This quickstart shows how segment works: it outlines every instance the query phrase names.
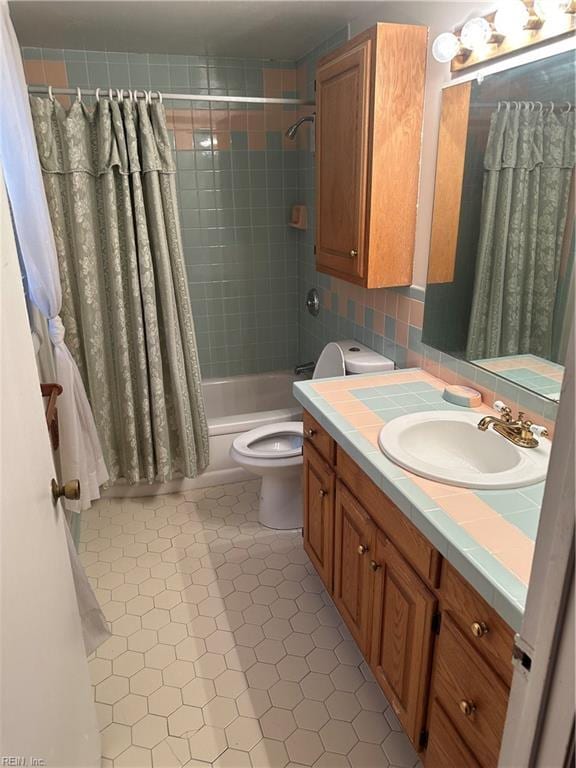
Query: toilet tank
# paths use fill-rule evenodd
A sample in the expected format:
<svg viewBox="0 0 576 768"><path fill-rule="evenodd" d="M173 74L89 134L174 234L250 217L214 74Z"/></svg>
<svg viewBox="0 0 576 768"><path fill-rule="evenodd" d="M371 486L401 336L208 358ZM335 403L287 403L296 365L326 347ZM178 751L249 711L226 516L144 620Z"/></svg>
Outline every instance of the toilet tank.
<svg viewBox="0 0 576 768"><path fill-rule="evenodd" d="M394 370L394 362L388 358L380 354L360 343L354 340L347 340L337 342L343 352L346 374L363 374L390 371Z"/></svg>

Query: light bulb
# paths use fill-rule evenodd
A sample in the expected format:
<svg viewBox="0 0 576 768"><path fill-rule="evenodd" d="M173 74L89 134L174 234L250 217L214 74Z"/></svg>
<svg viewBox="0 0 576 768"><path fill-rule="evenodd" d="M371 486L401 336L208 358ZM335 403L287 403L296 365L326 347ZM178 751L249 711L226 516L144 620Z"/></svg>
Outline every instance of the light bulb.
<svg viewBox="0 0 576 768"><path fill-rule="evenodd" d="M535 0L534 4L534 8L537 14L540 19L549 19L560 16L567 11L570 5L570 0Z"/></svg>
<svg viewBox="0 0 576 768"><path fill-rule="evenodd" d="M521 0L505 0L499 7L495 15L494 21L494 25L497 32L505 36L514 34L520 32L529 20L529 11Z"/></svg>
<svg viewBox="0 0 576 768"><path fill-rule="evenodd" d="M484 47L488 42L492 34L492 30L490 25L486 19L478 17L467 21L462 28L460 35L461 44L468 50L474 51Z"/></svg>
<svg viewBox="0 0 576 768"><path fill-rule="evenodd" d="M439 35L434 41L432 48L433 57L439 62L444 63L450 62L458 53L460 49L460 42L454 33L447 32Z"/></svg>

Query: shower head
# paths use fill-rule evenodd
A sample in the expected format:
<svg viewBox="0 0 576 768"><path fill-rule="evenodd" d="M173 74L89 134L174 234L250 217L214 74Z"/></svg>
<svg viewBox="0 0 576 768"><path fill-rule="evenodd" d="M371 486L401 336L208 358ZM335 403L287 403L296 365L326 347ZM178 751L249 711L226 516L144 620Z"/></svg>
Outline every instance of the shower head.
<svg viewBox="0 0 576 768"><path fill-rule="evenodd" d="M289 139L294 140L296 136L299 126L305 122L314 122L315 114L311 114L313 115L308 115L301 118L293 124L287 129L285 134Z"/></svg>

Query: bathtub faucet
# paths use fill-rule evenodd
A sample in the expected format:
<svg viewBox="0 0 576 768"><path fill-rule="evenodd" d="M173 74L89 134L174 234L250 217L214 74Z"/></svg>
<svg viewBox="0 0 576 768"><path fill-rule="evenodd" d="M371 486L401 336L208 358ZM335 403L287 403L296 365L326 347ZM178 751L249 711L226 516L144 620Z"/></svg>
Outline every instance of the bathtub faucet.
<svg viewBox="0 0 576 768"><path fill-rule="evenodd" d="M294 368L294 372L296 376L303 375L312 375L314 371L315 367L315 362L311 361L313 362L309 362L302 364L298 365Z"/></svg>

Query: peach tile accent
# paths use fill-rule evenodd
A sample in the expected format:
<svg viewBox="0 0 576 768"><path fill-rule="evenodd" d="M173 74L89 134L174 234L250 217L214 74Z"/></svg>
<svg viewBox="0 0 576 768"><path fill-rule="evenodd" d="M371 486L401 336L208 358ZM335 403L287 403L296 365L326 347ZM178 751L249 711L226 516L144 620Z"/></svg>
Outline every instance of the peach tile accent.
<svg viewBox="0 0 576 768"><path fill-rule="evenodd" d="M250 131L248 134L248 146L250 150L266 150L266 135L264 132Z"/></svg>
<svg viewBox="0 0 576 768"><path fill-rule="evenodd" d="M494 518L470 521L462 524L462 528L468 532L479 544L492 553L500 552L524 546L526 541L530 541L524 533L503 518L498 515Z"/></svg>
<svg viewBox="0 0 576 768"><path fill-rule="evenodd" d="M66 67L65 63L62 61L58 61L44 60L44 70L46 77L46 82L55 87L68 87L68 83Z"/></svg>
<svg viewBox="0 0 576 768"><path fill-rule="evenodd" d="M282 70L265 68L263 71L263 76L264 96L277 97L281 97L282 93Z"/></svg>
<svg viewBox="0 0 576 768"><path fill-rule="evenodd" d="M465 490L459 487L448 485L423 478L406 471L407 476L414 482L429 496L435 500L453 496L461 496L467 493Z"/></svg>
<svg viewBox="0 0 576 768"><path fill-rule="evenodd" d="M282 91L296 91L297 87L297 74L296 69L285 69L281 71Z"/></svg>
<svg viewBox="0 0 576 768"><path fill-rule="evenodd" d="M176 130L191 130L193 126L193 112L189 109L174 109L169 111L172 122L172 124Z"/></svg>
<svg viewBox="0 0 576 768"><path fill-rule="evenodd" d="M211 123L210 110L202 109L195 109L192 111L192 115L193 125L195 130L211 130Z"/></svg>
<svg viewBox="0 0 576 768"><path fill-rule="evenodd" d="M408 349L406 353L406 363L408 367L420 367L422 362L422 356L416 352Z"/></svg>
<svg viewBox="0 0 576 768"><path fill-rule="evenodd" d="M194 149L193 133L190 131L175 130L175 142L177 150L189 150Z"/></svg>
<svg viewBox="0 0 576 768"><path fill-rule="evenodd" d="M350 392L343 390L334 390L336 391L325 393L324 398L329 404L334 405L337 403L348 402L353 402L357 400Z"/></svg>
<svg viewBox="0 0 576 768"><path fill-rule="evenodd" d="M515 547L511 549L501 552L495 554L495 557L523 583L528 585L532 566L535 546L534 542L528 541L520 547Z"/></svg>
<svg viewBox="0 0 576 768"><path fill-rule="evenodd" d="M264 111L258 110L247 111L247 123L249 132L256 131L261 132L265 131L265 115Z"/></svg>
<svg viewBox="0 0 576 768"><path fill-rule="evenodd" d="M457 495L445 496L438 499L439 505L454 521L460 524L482 520L488 520L501 519L500 515L490 506L472 492L466 491Z"/></svg>
<svg viewBox="0 0 576 768"><path fill-rule="evenodd" d="M44 60L24 60L23 63L25 73L26 83L34 85L39 85L48 84L44 68Z"/></svg>
<svg viewBox="0 0 576 768"><path fill-rule="evenodd" d="M418 328L422 328L423 324L424 308L424 303L416 300L410 300L410 324Z"/></svg>
<svg viewBox="0 0 576 768"><path fill-rule="evenodd" d="M221 150L229 150L231 145L231 140L230 131L226 130L221 130L213 133L213 148Z"/></svg>
<svg viewBox="0 0 576 768"><path fill-rule="evenodd" d="M383 419L373 412L368 413L350 413L345 415L347 420L353 427L359 428L379 425L381 427L384 423ZM339 411L340 409L336 406Z"/></svg>
<svg viewBox="0 0 576 768"><path fill-rule="evenodd" d="M282 105L276 104L267 104L264 111L265 127L267 131L278 131L282 130Z"/></svg>
<svg viewBox="0 0 576 768"><path fill-rule="evenodd" d="M246 131L248 126L247 117L247 112L238 110L230 109L230 124L231 130L236 131Z"/></svg>
<svg viewBox="0 0 576 768"><path fill-rule="evenodd" d="M404 296L399 295L397 298L398 303L396 317L397 321L399 320L407 324L409 322L410 308L410 299Z"/></svg>
<svg viewBox="0 0 576 768"><path fill-rule="evenodd" d="M230 118L229 113L227 109L215 109L210 111L211 117L211 125L212 129L218 131L229 130L230 124Z"/></svg>
<svg viewBox="0 0 576 768"><path fill-rule="evenodd" d="M362 401L356 399L349 401L339 401L333 405L343 417L348 418L349 414L365 413L368 411L373 412L366 407Z"/></svg>
<svg viewBox="0 0 576 768"><path fill-rule="evenodd" d="M397 320L396 325L395 335L397 343L404 347L408 347L408 324Z"/></svg>
<svg viewBox="0 0 576 768"><path fill-rule="evenodd" d="M378 446L378 436L380 432L382 424L375 426L364 426L359 429L360 433L373 445L377 448Z"/></svg>

